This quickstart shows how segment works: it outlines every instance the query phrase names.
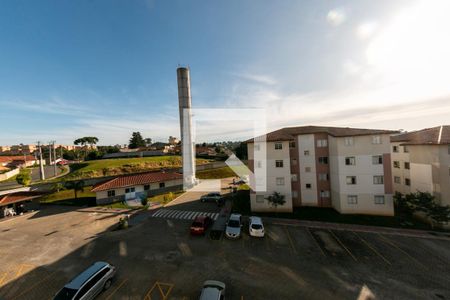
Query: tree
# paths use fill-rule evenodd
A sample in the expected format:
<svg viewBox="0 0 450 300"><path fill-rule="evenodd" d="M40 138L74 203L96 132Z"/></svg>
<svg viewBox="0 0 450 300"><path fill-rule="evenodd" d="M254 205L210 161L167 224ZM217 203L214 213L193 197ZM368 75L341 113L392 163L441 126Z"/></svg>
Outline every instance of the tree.
<svg viewBox="0 0 450 300"><path fill-rule="evenodd" d="M77 181L69 181L65 183L65 187L68 189L73 189L74 191L75 199L77 199L77 192L79 191L83 191L84 189L84 182L83 180L79 180Z"/></svg>
<svg viewBox="0 0 450 300"><path fill-rule="evenodd" d="M450 221L450 206L447 205L445 206L434 205L427 213L428 217L430 217L430 218L438 223L446 223Z"/></svg>
<svg viewBox="0 0 450 300"><path fill-rule="evenodd" d="M127 146L131 149L136 149L140 147L144 147L146 146L145 141L142 137L140 133L141 132L133 132L129 142L129 146Z"/></svg>
<svg viewBox="0 0 450 300"><path fill-rule="evenodd" d="M22 185L27 186L31 183L32 178L31 177L30 170L25 168L20 171L21 172L17 175L16 179L17 183Z"/></svg>
<svg viewBox="0 0 450 300"><path fill-rule="evenodd" d="M234 150L235 154L238 158L242 160L246 160L248 156L247 149L247 144L245 143L240 143Z"/></svg>
<svg viewBox="0 0 450 300"><path fill-rule="evenodd" d="M283 205L286 203L285 196L280 194L279 192L272 192L274 193L270 195L265 199L268 200L269 204L276 209L279 205Z"/></svg>

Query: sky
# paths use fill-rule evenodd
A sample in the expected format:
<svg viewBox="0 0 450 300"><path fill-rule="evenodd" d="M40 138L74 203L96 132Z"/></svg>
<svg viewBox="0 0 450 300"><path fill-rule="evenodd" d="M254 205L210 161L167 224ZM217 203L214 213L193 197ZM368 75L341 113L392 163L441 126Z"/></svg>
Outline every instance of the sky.
<svg viewBox="0 0 450 300"><path fill-rule="evenodd" d="M288 126L317 125L413 130L450 123L450 34L449 1L441 0L285 1L248 0L210 1L89 0L19 1L3 1L0 5L0 145L54 141L70 145L79 136L97 136L101 145L126 144L134 130L156 141L165 141L169 135L179 136L178 106L176 72L177 66L188 66L191 72L192 102L194 108L232 109L247 108L266 109L267 130ZM221 122L197 123L197 139L216 141L251 137L251 122Z"/></svg>

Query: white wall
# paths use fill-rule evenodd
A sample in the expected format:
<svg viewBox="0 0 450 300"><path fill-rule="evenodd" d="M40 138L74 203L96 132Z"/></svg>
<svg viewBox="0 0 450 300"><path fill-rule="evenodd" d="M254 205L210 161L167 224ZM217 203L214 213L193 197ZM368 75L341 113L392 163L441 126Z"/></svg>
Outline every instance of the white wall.
<svg viewBox="0 0 450 300"><path fill-rule="evenodd" d="M301 201L302 205L309 206L318 206L317 185L316 158L315 151L315 142L313 133L306 135L299 135L297 140L299 155L300 186L301 194ZM309 189L306 188L306 183L311 184L311 188ZM306 172L306 167L310 167L310 172ZM309 155L304 155L305 151L309 151Z"/></svg>

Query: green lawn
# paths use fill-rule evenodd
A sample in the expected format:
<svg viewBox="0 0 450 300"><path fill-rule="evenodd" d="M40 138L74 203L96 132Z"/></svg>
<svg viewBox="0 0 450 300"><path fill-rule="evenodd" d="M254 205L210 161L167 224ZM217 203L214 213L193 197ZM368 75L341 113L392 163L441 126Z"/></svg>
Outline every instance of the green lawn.
<svg viewBox="0 0 450 300"><path fill-rule="evenodd" d="M200 179L218 179L232 177L237 176L228 166L226 167L218 168L214 169L204 170L196 172L196 177Z"/></svg>
<svg viewBox="0 0 450 300"><path fill-rule="evenodd" d="M157 202L162 204L166 204L179 196L184 192L182 191L174 191L176 192L171 192L159 195L156 195L148 198L148 201L151 202Z"/></svg>
<svg viewBox="0 0 450 300"><path fill-rule="evenodd" d="M83 191L77 191L77 199L75 199L75 195L73 190L63 190L49 194L41 198L40 203L50 204L72 205L74 206L96 206L95 197L95 193L91 192L92 186L86 186Z"/></svg>
<svg viewBox="0 0 450 300"><path fill-rule="evenodd" d="M114 159L108 159L87 161L71 165L71 173L64 177L67 179L71 179L92 178L97 177L119 175L124 174L141 172L163 168L176 168L182 166L181 156L158 156L156 157L128 158ZM197 164L204 164L210 161L203 159L197 159Z"/></svg>

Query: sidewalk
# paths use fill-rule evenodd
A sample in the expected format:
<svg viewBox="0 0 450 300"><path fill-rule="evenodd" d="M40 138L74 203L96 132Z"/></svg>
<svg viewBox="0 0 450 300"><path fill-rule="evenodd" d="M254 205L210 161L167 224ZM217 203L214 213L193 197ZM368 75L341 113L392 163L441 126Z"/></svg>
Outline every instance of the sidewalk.
<svg viewBox="0 0 450 300"><path fill-rule="evenodd" d="M298 226L316 228L324 229L343 230L361 232L377 233L395 235L413 237L436 239L446 240L450 240L450 233L446 232L428 231L424 230L410 229L386 227L351 224L333 223L327 222L313 221L301 220L278 218L264 217L263 220L268 224L292 226Z"/></svg>

